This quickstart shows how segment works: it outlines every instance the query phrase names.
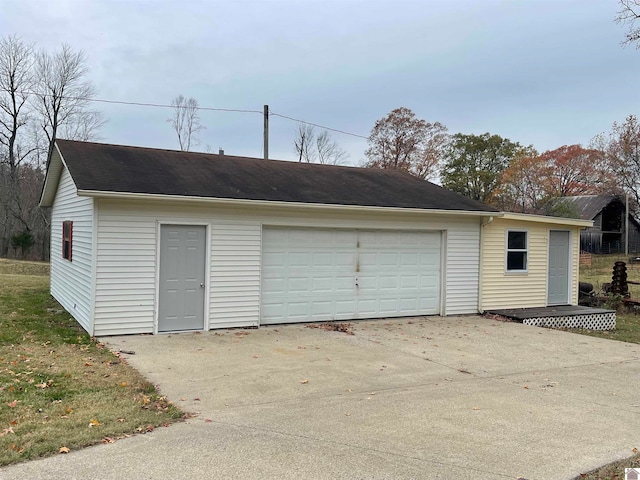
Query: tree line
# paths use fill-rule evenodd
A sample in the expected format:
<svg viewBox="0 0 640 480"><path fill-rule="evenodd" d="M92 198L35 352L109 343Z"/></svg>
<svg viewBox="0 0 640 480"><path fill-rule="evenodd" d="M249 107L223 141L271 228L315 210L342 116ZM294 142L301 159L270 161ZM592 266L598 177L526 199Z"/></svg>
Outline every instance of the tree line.
<svg viewBox="0 0 640 480"><path fill-rule="evenodd" d="M566 145L540 153L534 148L495 134L450 134L444 124L420 119L408 108L400 107L375 122L370 134L362 167L399 169L424 180L439 180L444 187L507 211L565 216L576 216L553 199L567 196L608 193L630 195L635 212L640 214L640 124L633 114L592 139L588 146ZM13 256L49 259L50 212L38 206L48 162L53 152L56 138L88 141L99 139L99 131L106 121L101 112L90 108L90 100L97 93L89 80L85 54L65 44L52 51L38 48L14 35L0 37L0 257ZM300 123L294 135L293 146L297 161L328 164L343 164L349 155L325 130L318 133L312 125ZM172 100L173 113L168 121L176 134L180 150L188 151L198 144L197 133L204 128L200 122L198 100L180 95ZM640 28L635 26L640 17L640 0L619 0L620 9L615 21L630 27L622 43L640 46Z"/></svg>
<svg viewBox="0 0 640 480"><path fill-rule="evenodd" d="M561 197L598 194L629 194L636 209L640 202L640 125L636 116L630 115L621 123L614 123L610 131L595 136L588 146L566 145L540 153L531 145L527 146L495 134L449 134L446 127L438 122L431 123L419 118L410 110L401 106L376 122L368 139L365 167L399 169L426 180L439 179L444 187L505 211L562 216L575 216L577 212L567 211L566 205L553 200Z"/></svg>
<svg viewBox="0 0 640 480"><path fill-rule="evenodd" d="M66 44L53 51L39 49L15 36L0 37L0 256L32 257L42 259L48 259L50 218L49 212L38 206L47 164L53 152L55 140L58 136L71 139L86 140L96 139L99 131L105 121L101 113L90 109L88 99L95 94L94 86L87 79L86 57L82 51L75 51Z"/></svg>

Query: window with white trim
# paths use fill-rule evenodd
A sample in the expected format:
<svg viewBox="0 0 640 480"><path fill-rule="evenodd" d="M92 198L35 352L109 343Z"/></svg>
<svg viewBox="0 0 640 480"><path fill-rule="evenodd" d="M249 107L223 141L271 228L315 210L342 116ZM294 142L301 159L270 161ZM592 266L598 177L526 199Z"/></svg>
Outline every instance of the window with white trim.
<svg viewBox="0 0 640 480"><path fill-rule="evenodd" d="M514 231L507 231L506 272L523 272L527 271L528 265L528 231Z"/></svg>

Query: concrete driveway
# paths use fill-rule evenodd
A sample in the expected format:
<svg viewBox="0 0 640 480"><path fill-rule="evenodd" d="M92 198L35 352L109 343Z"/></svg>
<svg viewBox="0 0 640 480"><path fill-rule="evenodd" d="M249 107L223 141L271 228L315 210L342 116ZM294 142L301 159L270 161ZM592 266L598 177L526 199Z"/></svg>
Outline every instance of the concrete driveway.
<svg viewBox="0 0 640 480"><path fill-rule="evenodd" d="M0 471L0 477L10 479L179 479L344 479L567 479L611 461L630 456L634 447L640 448L640 346L477 317L441 317L353 322L353 335L294 325L173 335L113 337L106 339L111 348L136 351L126 358L176 403L199 415L184 423L109 444L13 466Z"/></svg>

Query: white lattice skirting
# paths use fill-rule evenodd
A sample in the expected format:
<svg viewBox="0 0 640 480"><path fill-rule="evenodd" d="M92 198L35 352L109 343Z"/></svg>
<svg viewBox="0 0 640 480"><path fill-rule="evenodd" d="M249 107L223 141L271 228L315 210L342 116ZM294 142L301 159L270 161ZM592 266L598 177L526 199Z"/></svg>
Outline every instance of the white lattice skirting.
<svg viewBox="0 0 640 480"><path fill-rule="evenodd" d="M523 319L523 323L527 325L538 326L550 328L579 328L593 330L610 330L615 328L616 324L616 312L608 312L606 313L601 313L578 315L572 315L552 317L544 317Z"/></svg>

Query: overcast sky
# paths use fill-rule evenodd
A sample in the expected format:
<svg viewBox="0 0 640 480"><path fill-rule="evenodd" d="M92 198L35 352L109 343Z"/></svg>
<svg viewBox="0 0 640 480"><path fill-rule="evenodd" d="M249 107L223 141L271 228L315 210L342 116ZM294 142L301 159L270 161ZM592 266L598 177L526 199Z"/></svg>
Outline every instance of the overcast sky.
<svg viewBox="0 0 640 480"><path fill-rule="evenodd" d="M178 94L195 97L203 107L258 110L268 103L272 112L367 136L375 121L401 105L411 109L422 119L444 123L452 133L494 133L542 151L573 143L588 144L591 138L631 114L640 113L640 51L619 45L626 27L613 23L619 3L615 0L466 0L380 1L333 0L261 1L149 0L103 1L83 0L0 0L0 35L16 34L41 48L54 49L64 42L87 53L90 78L98 89L98 98L119 101L167 104ZM166 148L179 146L168 122L169 109L95 103L109 121L102 131L102 142ZM262 116L258 113L201 112L200 150L224 148L228 154L262 157ZM297 124L280 117L271 117L270 157L294 160L292 142ZM332 136L350 153L349 164L363 161L367 140L336 133Z"/></svg>

